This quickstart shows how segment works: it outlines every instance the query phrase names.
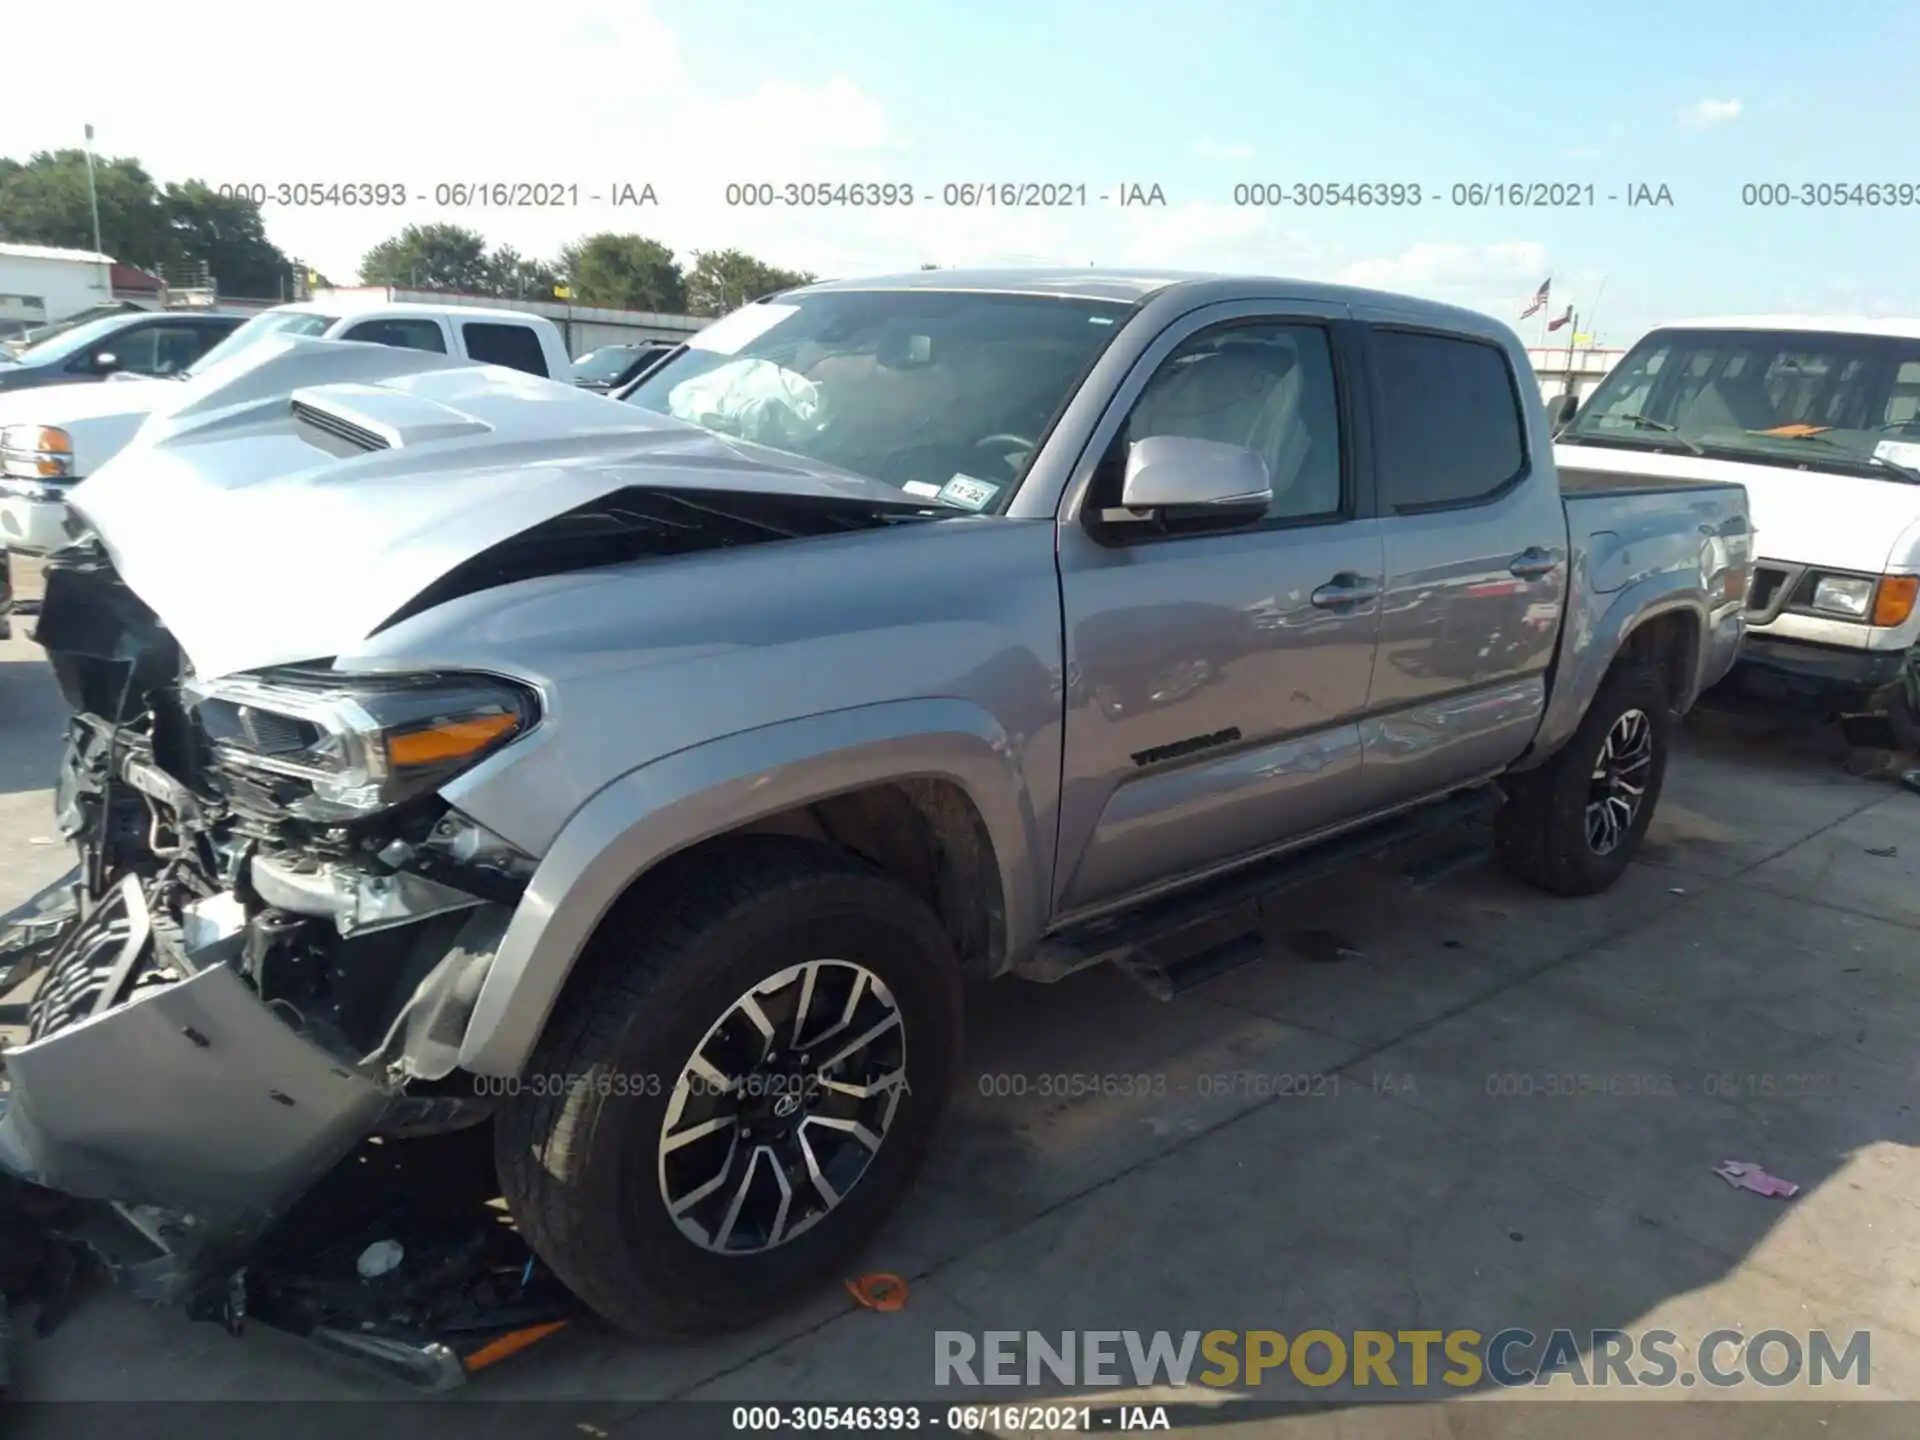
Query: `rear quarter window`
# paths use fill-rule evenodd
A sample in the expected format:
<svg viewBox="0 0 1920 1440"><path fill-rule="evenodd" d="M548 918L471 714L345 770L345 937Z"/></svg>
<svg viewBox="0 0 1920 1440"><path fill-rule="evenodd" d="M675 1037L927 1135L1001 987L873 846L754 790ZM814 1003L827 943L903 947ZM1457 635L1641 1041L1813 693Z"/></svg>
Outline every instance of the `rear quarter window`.
<svg viewBox="0 0 1920 1440"><path fill-rule="evenodd" d="M1519 478L1526 465L1525 425L1515 378L1505 350L1493 344L1469 338L1405 331L1375 330L1372 344L1378 400L1378 460L1381 503L1401 512L1464 505L1492 498Z"/></svg>
<svg viewBox="0 0 1920 1440"><path fill-rule="evenodd" d="M483 322L463 322L462 335L467 354L476 361L508 367L543 377L550 375L540 338L531 327L507 323Z"/></svg>

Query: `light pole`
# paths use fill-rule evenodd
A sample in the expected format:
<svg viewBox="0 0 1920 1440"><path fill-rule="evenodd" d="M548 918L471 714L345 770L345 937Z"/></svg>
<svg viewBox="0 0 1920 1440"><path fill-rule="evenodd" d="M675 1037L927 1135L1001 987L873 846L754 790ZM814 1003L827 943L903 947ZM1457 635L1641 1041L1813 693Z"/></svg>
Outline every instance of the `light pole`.
<svg viewBox="0 0 1920 1440"><path fill-rule="evenodd" d="M93 146L94 134L93 126L89 123L84 126L86 145L86 159L93 234L96 253L104 253L101 232L94 168Z"/></svg>

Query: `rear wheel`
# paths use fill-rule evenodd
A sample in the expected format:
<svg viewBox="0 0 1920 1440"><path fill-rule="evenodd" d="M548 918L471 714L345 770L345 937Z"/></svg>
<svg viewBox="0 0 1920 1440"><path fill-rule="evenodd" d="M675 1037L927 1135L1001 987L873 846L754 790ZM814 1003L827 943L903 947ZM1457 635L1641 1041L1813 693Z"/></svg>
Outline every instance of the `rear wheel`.
<svg viewBox="0 0 1920 1440"><path fill-rule="evenodd" d="M877 871L824 847L782 837L747 837L673 866L604 923L496 1126L497 1161L508 1205L530 1243L591 1308L633 1334L696 1332L746 1324L843 1266L895 1206L920 1162L951 1087L961 1037L958 969L945 933L925 904Z"/></svg>
<svg viewBox="0 0 1920 1440"><path fill-rule="evenodd" d="M1515 875L1542 889L1569 897L1596 893L1614 885L1637 853L1659 798L1668 756L1670 703L1660 676L1648 667L1617 668L1603 683L1575 735L1543 766L1516 776L1509 782L1509 800L1496 817L1497 844L1504 863Z"/></svg>

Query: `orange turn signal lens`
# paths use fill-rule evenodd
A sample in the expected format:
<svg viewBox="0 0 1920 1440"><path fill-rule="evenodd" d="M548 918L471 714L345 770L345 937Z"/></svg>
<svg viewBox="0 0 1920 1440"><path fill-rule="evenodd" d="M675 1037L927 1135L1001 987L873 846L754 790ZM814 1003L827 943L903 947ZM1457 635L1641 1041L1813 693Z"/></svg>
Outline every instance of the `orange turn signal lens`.
<svg viewBox="0 0 1920 1440"><path fill-rule="evenodd" d="M388 737L386 744L388 760L395 767L413 766L438 763L474 755L519 726L520 718L507 712L447 722L424 729Z"/></svg>
<svg viewBox="0 0 1920 1440"><path fill-rule="evenodd" d="M1886 575L1879 581L1871 617L1871 624L1877 627L1890 627L1902 625L1913 612L1917 597L1920 593L1920 576L1906 575Z"/></svg>

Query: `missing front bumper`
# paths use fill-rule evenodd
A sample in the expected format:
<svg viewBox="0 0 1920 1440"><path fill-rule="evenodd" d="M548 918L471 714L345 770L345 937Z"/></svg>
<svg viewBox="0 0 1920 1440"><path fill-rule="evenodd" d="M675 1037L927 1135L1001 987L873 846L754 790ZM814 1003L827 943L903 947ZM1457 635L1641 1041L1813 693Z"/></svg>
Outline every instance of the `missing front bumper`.
<svg viewBox="0 0 1920 1440"><path fill-rule="evenodd" d="M177 1254L255 1233L372 1128L388 1100L388 1092L296 1033L223 964L141 991L122 1003L111 1003L118 989L143 966L153 943L142 891L130 882L100 904L68 937L65 953L73 953L91 931L118 924L125 936L99 981L62 973L58 956L43 980L43 990L64 984L81 990L69 998L87 1009L81 1017L7 1052L4 1113L0 1113L0 1171L80 1198L108 1200L178 1213L180 1233L168 1239Z"/></svg>
<svg viewBox="0 0 1920 1440"><path fill-rule="evenodd" d="M365 1363L418 1390L440 1390L564 1327L579 1306L487 1203L494 1192L487 1132L474 1129L384 1144L367 1139L459 1097L405 1094L397 1080L383 1084L296 1032L227 964L210 961L187 978L140 985L151 963L156 925L140 884L127 879L75 920L57 886L29 905L34 950L56 941L35 1005L56 998L59 1013L39 1012L35 1038L5 1054L0 1086L0 1183L16 1179L80 1202L87 1232L62 1235L85 1246L136 1297L184 1304L189 1314L240 1331L249 1317ZM411 1066L455 1053L468 993L476 988L501 917L477 916L394 1021L393 1037ZM356 1273L356 1259L370 1242L404 1240L405 1264L375 1280ZM395 1204L401 1179L376 1170L383 1158L412 1151L417 1193ZM478 1143L482 1163L462 1172L439 1147ZM24 956L27 931L13 933Z"/></svg>

